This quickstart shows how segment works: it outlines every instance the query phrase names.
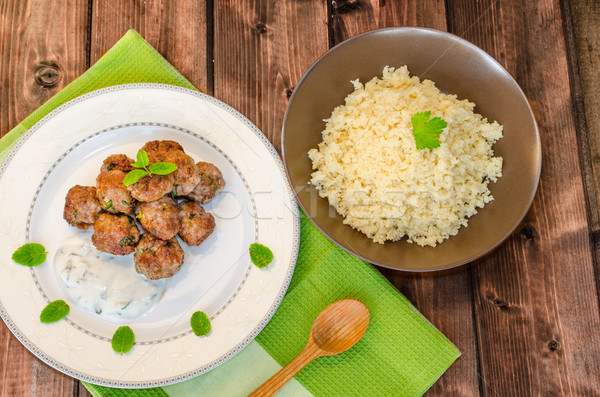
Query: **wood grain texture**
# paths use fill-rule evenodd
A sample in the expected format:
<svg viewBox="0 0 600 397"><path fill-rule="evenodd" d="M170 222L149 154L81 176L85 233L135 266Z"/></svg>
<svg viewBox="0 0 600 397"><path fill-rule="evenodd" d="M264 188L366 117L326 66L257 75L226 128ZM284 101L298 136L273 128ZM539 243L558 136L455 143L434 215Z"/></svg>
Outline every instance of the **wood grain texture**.
<svg viewBox="0 0 600 397"><path fill-rule="evenodd" d="M215 66L214 71L214 96L224 101L242 113L258 126L274 145L277 150L281 151L281 128L288 101L296 84L306 69L322 54L328 49L327 3L323 0L294 1L290 0L283 1L224 0L215 2L214 17L215 36L214 45Z"/></svg>
<svg viewBox="0 0 600 397"><path fill-rule="evenodd" d="M600 209L598 205L600 193L600 77L597 72L600 67L600 14L600 3L596 1L573 1L563 3L563 15L565 31L565 36L570 62L570 77L574 100L574 116L576 116L582 173L586 194L587 211L590 235L596 272L596 285L600 292Z"/></svg>
<svg viewBox="0 0 600 397"><path fill-rule="evenodd" d="M85 47L88 38L86 34L88 3L74 0L68 1L25 0L19 1L2 0L0 6L0 135L4 135L33 111L80 74L87 68L87 58Z"/></svg>
<svg viewBox="0 0 600 397"><path fill-rule="evenodd" d="M394 26L416 26L433 28L446 31L446 16L444 0L401 1L393 0L339 0L332 2L331 8L333 45L346 39L364 32L375 29Z"/></svg>
<svg viewBox="0 0 600 397"><path fill-rule="evenodd" d="M464 268L440 277L431 277L415 275L409 275L396 271L381 269L382 273L443 333L460 349L462 355L445 374L433 386L426 395L439 396L453 395L468 396L477 394L479 389L477 340L473 320L472 276L470 268ZM336 44L350 37L373 29L391 26L419 26L446 30L446 14L444 1L434 0L425 1L382 1L337 1L332 10L333 21L332 35Z"/></svg>
<svg viewBox="0 0 600 397"><path fill-rule="evenodd" d="M452 30L481 47L502 63L521 85L529 99L539 124L543 145L543 167L539 190L531 210L517 232L492 255L481 261L474 270L474 293L476 305L476 322L479 339L484 395L600 395L600 385L590 379L600 379L600 322L583 187L577 143L561 9L559 2L550 0L505 3L494 1L471 2L467 0L449 1Z"/></svg>
<svg viewBox="0 0 600 397"><path fill-rule="evenodd" d="M209 34L207 1L201 0L175 2L167 0L140 1L130 0L124 1L118 0L93 0L91 23L91 37L90 56L92 65L130 29L135 29L164 57L198 89L206 93L213 93L208 72L212 61L208 56L209 48Z"/></svg>
<svg viewBox="0 0 600 397"><path fill-rule="evenodd" d="M86 32L88 9L88 2L72 1L24 1L0 1L0 136L4 135L44 102L84 71L87 67L87 57L85 47L88 38ZM27 350L12 334L3 322L0 326L0 396L12 396L73 395L78 385L77 381L55 370L43 363Z"/></svg>

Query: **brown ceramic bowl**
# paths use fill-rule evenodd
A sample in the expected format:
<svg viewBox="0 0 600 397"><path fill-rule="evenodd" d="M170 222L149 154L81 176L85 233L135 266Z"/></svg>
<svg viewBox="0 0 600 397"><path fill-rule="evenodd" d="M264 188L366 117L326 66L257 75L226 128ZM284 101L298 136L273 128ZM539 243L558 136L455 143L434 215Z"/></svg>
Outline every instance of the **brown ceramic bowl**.
<svg viewBox="0 0 600 397"><path fill-rule="evenodd" d="M483 50L456 36L440 31L422 28L398 27L372 31L354 37L334 47L315 62L302 77L289 102L283 125L283 157L290 183L303 210L316 226L333 241L348 252L374 264L394 269L418 272L444 270L467 263L488 253L504 241L523 219L532 201L538 185L541 166L541 147L538 127L526 97L516 82L504 68ZM322 142L321 132L333 109L344 102L344 98L354 90L350 82L358 77L362 83L382 74L385 65L397 67L407 65L411 74L434 81L442 91L457 95L459 99L468 99L476 104L475 110L491 121L495 120L504 126L504 137L494 145L495 154L503 157L503 176L489 187L495 199L468 220L468 228L461 228L457 234L435 247L421 247L403 240L381 244L375 243L361 233L342 223L342 218L309 183L312 167L307 152Z"/></svg>

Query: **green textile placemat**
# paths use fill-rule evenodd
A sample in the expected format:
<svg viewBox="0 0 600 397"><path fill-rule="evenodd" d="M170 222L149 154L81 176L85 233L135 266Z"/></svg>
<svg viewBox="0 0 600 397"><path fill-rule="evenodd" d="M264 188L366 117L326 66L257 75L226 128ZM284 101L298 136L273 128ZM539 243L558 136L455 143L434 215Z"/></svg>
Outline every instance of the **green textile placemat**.
<svg viewBox="0 0 600 397"><path fill-rule="evenodd" d="M295 378L304 389L314 395L355 396L421 396L460 355L458 349L434 327L371 265L347 253L329 240L301 213L301 240L296 268L287 293L275 315L252 344L256 344L281 366L287 364L305 345L314 319L329 303L346 298L355 298L365 303L369 309L371 317L369 328L357 345L341 355L320 358L307 365ZM42 117L65 102L90 91L117 84L144 82L172 84L194 89L192 85L136 32L131 30L91 68L34 112L0 141L0 159L4 158L14 143ZM236 364L245 364L244 351L250 351L250 346L222 366L229 369L221 371L221 367L175 386L139 390L115 389L83 383L94 396L153 396L202 394L201 385L231 383L236 375ZM244 395L253 389L239 387L234 394ZM262 374L256 386L265 380Z"/></svg>

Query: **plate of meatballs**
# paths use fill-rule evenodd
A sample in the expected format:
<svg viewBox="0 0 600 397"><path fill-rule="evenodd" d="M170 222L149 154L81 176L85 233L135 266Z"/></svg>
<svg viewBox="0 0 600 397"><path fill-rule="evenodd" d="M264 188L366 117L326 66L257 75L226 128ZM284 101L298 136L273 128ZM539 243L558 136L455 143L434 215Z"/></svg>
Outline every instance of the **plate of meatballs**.
<svg viewBox="0 0 600 397"><path fill-rule="evenodd" d="M0 167L0 242L6 249L0 255L0 276L9 281L0 293L0 315L19 340L46 363L74 377L97 384L118 387L152 387L178 382L208 371L236 354L264 328L283 298L293 272L299 243L298 209L278 153L261 132L239 112L212 97L185 88L156 84L133 84L106 88L83 95L48 114L20 139ZM10 256L21 245L35 242L45 246L48 258L42 265L30 268L13 263ZM123 356L114 352L109 343L116 328L127 324L135 334L134 348ZM38 313L51 301L62 299L71 307L68 316L55 324L41 324ZM254 242L270 247L275 257L266 269L253 266L248 247ZM210 318L211 332L199 338L191 331L190 316L200 310Z"/></svg>

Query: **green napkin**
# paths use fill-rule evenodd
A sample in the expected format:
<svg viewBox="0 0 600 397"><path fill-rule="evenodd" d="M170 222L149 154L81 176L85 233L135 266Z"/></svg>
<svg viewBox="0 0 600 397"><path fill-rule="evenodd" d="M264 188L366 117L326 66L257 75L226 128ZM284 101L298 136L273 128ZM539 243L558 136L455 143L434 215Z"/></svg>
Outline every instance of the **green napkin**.
<svg viewBox="0 0 600 397"><path fill-rule="evenodd" d="M421 396L460 355L460 351L434 327L372 266L352 256L333 244L301 213L301 240L296 268L288 291L279 308L265 329L240 353L216 369L185 382L160 388L137 390L115 389L83 383L94 396L129 396L246 395L299 353L306 343L312 323L322 309L334 301L346 298L354 298L366 303L372 319L366 334L353 348L340 355L320 358L307 365L280 393L289 395L382 396ZM65 102L89 91L117 84L143 82L174 84L193 89L192 85L179 73L135 31L130 31L91 68L33 113L0 141L0 159L4 158L10 148L26 130L46 114Z"/></svg>

